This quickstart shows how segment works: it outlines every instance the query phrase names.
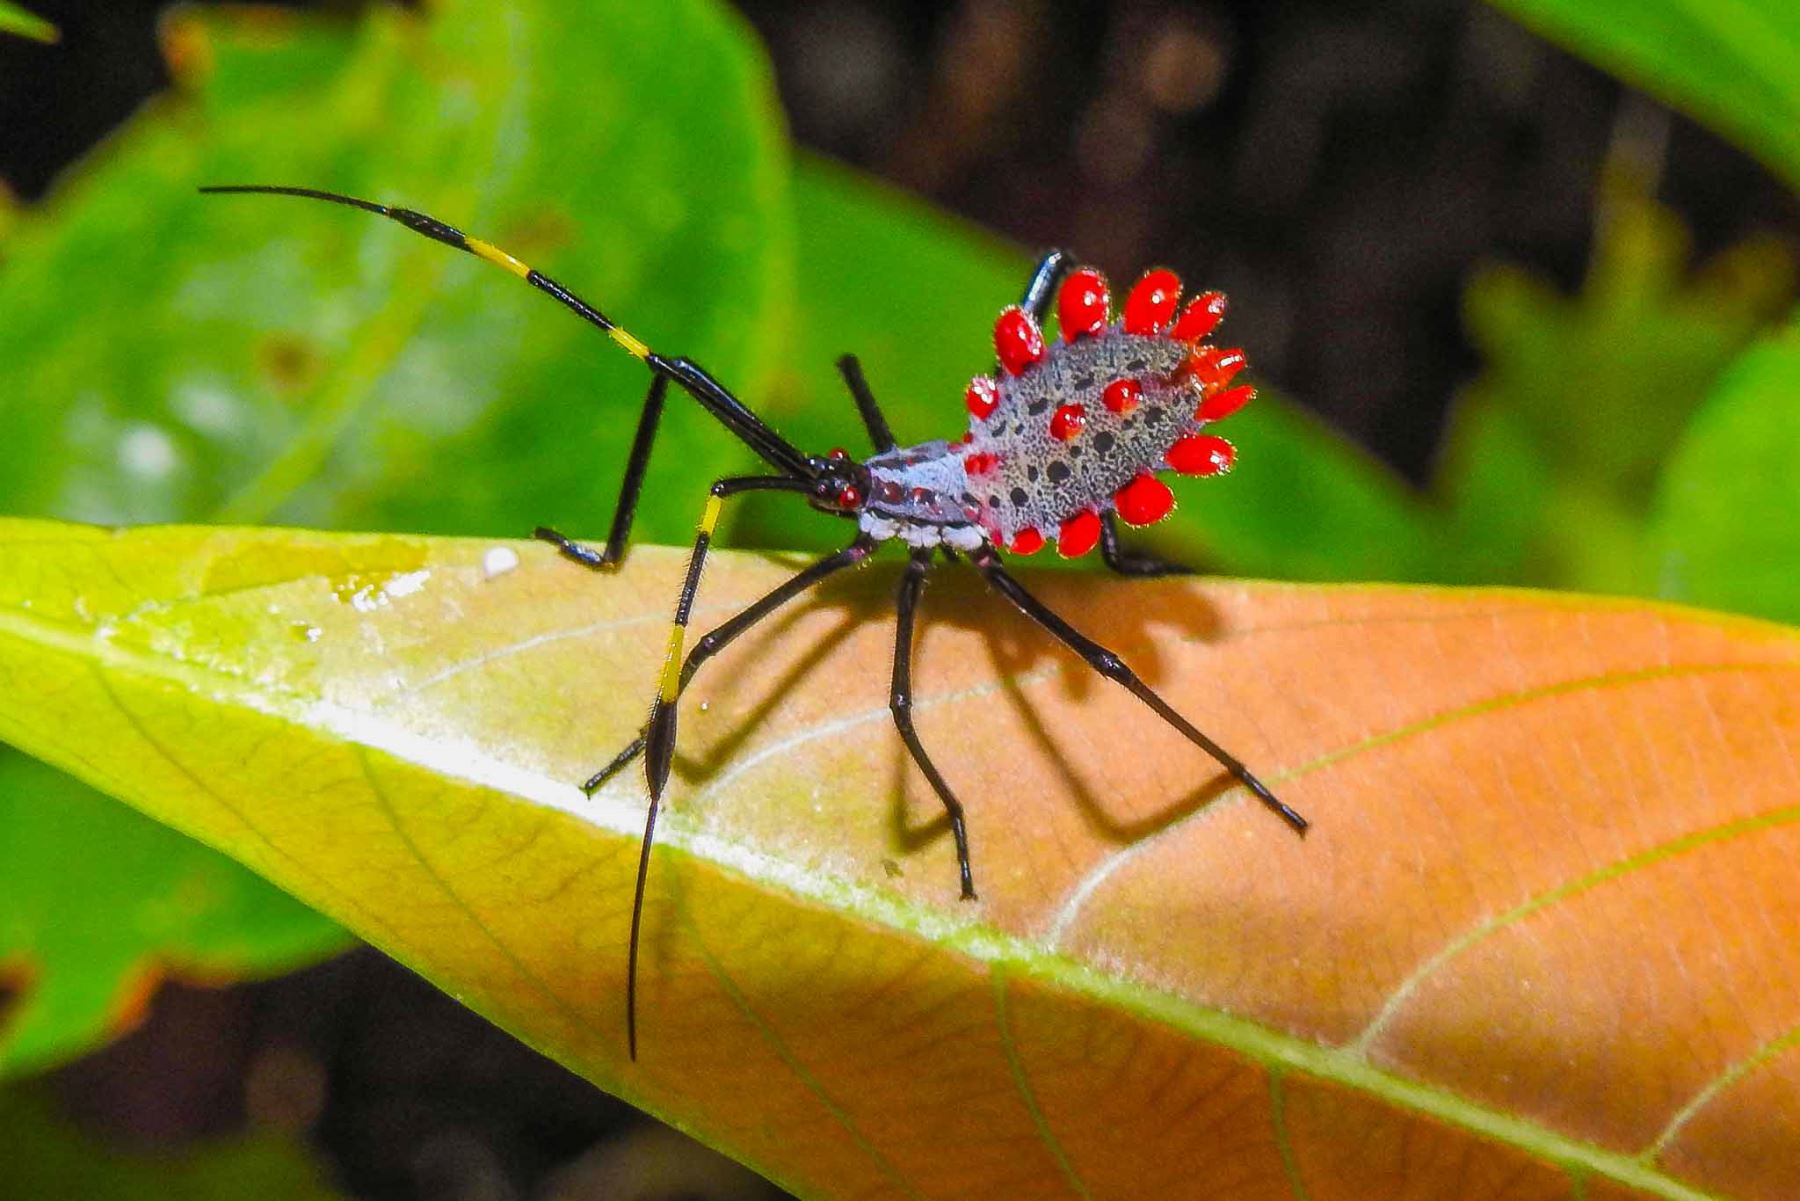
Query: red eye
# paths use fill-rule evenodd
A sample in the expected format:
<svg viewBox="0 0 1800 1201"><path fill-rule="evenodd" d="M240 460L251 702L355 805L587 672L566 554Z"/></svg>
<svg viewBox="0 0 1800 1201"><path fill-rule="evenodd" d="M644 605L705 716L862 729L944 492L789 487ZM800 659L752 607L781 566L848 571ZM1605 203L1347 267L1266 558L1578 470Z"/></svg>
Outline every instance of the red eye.
<svg viewBox="0 0 1800 1201"><path fill-rule="evenodd" d="M846 484L837 492L836 503L839 508L852 509L860 507L863 501L863 495L859 487L853 484Z"/></svg>
<svg viewBox="0 0 1800 1201"><path fill-rule="evenodd" d="M834 447L829 451L827 456L829 459L841 461L848 459L847 451L841 447Z"/></svg>

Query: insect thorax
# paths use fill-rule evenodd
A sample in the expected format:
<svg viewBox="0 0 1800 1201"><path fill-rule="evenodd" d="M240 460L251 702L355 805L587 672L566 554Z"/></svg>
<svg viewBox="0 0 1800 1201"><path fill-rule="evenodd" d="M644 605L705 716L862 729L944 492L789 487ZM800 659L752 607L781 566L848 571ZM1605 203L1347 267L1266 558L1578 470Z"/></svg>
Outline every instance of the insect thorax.
<svg viewBox="0 0 1800 1201"><path fill-rule="evenodd" d="M963 448L937 440L878 454L865 463L870 475L869 495L859 521L863 531L878 539L898 538L912 546L948 545L956 549L973 550L987 539L976 521L975 499L970 492Z"/></svg>

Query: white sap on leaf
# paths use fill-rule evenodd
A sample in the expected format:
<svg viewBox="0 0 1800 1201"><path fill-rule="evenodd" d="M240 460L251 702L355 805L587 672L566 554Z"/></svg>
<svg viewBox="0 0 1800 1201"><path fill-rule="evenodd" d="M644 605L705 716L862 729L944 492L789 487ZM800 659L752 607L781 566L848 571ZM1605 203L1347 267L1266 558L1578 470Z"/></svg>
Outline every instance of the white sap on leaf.
<svg viewBox="0 0 1800 1201"><path fill-rule="evenodd" d="M482 556L482 568L485 576L490 579L509 572L517 568L521 562L517 553L512 547L502 545L490 548Z"/></svg>
<svg viewBox="0 0 1800 1201"><path fill-rule="evenodd" d="M365 582L361 576L352 575L334 585L333 591L338 600L350 604L357 612L370 613L386 607L392 600L415 594L421 590L430 577L430 570L421 570L393 575L380 582Z"/></svg>
<svg viewBox="0 0 1800 1201"><path fill-rule="evenodd" d="M398 598L414 594L421 590L430 577L429 570L423 569L395 576L385 586L384 590L389 597Z"/></svg>

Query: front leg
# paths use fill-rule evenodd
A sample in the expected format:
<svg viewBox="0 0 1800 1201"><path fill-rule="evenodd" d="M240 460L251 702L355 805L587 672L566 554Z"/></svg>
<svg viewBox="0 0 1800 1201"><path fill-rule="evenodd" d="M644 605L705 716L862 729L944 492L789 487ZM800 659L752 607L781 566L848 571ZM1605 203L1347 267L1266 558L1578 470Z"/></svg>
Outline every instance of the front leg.
<svg viewBox="0 0 1800 1201"><path fill-rule="evenodd" d="M698 640L683 666L677 691L684 693L695 674L705 662L777 609L832 574L861 562L874 550L875 542L866 535L861 535L849 546L810 565ZM590 796L645 750L648 732L647 727L606 765L582 784L582 790Z"/></svg>
<svg viewBox="0 0 1800 1201"><path fill-rule="evenodd" d="M617 565L622 558L632 527L652 446L664 406L669 378L659 373L654 375L641 411L606 545L600 552L570 539L553 529L540 526L534 530L533 537L554 545L568 559L592 570L605 570Z"/></svg>
<svg viewBox="0 0 1800 1201"><path fill-rule="evenodd" d="M695 542L671 628L659 689L643 740L650 797L640 849L629 934L627 978L627 1040L630 1057L636 1059L636 1000L638 953L648 870L662 794L672 765L676 733L676 707L681 685L682 650L687 626L712 535L722 509L724 499L739 492L762 490L809 491L810 481L788 477L736 477L714 482L696 532Z"/></svg>

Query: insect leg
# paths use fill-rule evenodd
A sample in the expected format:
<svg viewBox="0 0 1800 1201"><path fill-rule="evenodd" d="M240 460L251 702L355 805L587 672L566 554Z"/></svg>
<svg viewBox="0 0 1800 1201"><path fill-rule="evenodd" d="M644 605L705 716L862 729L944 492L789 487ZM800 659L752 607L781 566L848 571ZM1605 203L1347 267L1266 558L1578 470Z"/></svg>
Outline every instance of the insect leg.
<svg viewBox="0 0 1800 1201"><path fill-rule="evenodd" d="M658 692L645 733L646 773L650 796L635 885L628 949L627 996L627 1035L630 1058L636 1059L636 982L643 902L660 801L673 759L683 642L709 545L725 498L740 492L767 490L807 491L811 486L808 481L782 477L728 477L714 482L696 532L696 538L672 624Z"/></svg>
<svg viewBox="0 0 1800 1201"><path fill-rule="evenodd" d="M857 357L852 354L846 354L837 360L837 367L854 399L861 417L875 449L879 453L896 449L897 442L867 382Z"/></svg>
<svg viewBox="0 0 1800 1201"><path fill-rule="evenodd" d="M1124 550L1120 544L1116 513L1109 511L1101 515L1100 551L1107 568L1121 575L1137 577L1148 577L1195 574L1192 568L1151 555Z"/></svg>
<svg viewBox="0 0 1800 1201"><path fill-rule="evenodd" d="M1117 654L1088 638L1023 588L1001 565L998 555L989 547L983 547L970 557L990 585L1083 658L1095 670L1125 687L1168 723L1215 760L1299 833L1304 833L1309 824L1304 817L1276 797L1243 763L1181 716L1144 682Z"/></svg>
<svg viewBox="0 0 1800 1201"><path fill-rule="evenodd" d="M660 374L654 376L644 403L626 467L620 495L604 549L597 553L588 547L574 542L553 529L539 526L534 531L534 537L557 546L564 556L591 569L602 570L617 564L622 557L629 537L651 450L667 392L668 377Z"/></svg>
<svg viewBox="0 0 1800 1201"><path fill-rule="evenodd" d="M873 551L876 543L865 535L840 551L816 561L731 618L697 640L681 670L679 691L684 692L694 675L705 662L781 606L841 569L860 563ZM611 761L582 785L583 791L591 795L645 750L646 734L642 732Z"/></svg>
<svg viewBox="0 0 1800 1201"><path fill-rule="evenodd" d="M1073 258L1067 251L1056 249L1047 253L1035 268L1022 295L1019 307L1041 325L1045 322L1051 302L1062 279L1075 265Z"/></svg>
<svg viewBox="0 0 1800 1201"><path fill-rule="evenodd" d="M896 643L890 697L890 711L908 751L933 788L946 810L955 843L963 900L975 900L963 807L931 760L916 733L912 722L911 667L915 613L931 563L932 551L928 548L915 548L902 577L898 593Z"/></svg>

